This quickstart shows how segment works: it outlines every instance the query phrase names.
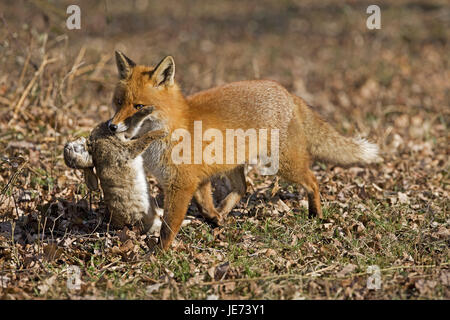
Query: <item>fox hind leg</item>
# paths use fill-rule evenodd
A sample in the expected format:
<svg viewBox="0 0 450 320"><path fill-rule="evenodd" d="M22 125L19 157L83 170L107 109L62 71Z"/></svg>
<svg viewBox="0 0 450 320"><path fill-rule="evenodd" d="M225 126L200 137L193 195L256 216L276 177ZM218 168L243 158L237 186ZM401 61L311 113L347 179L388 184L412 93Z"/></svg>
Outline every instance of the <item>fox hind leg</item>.
<svg viewBox="0 0 450 320"><path fill-rule="evenodd" d="M244 166L240 166L235 168L231 171L227 173L227 176L230 181L232 189L230 193L222 200L219 206L218 210L222 218L225 218L228 214L237 204L240 200L245 194L247 189L245 175Z"/></svg>
<svg viewBox="0 0 450 320"><path fill-rule="evenodd" d="M199 205L199 210L203 217L208 221L218 226L222 225L222 219L219 213L216 209L214 205L213 200L211 186L211 180L208 180L201 184L198 188L194 194L195 199Z"/></svg>
<svg viewBox="0 0 450 320"><path fill-rule="evenodd" d="M309 217L318 217L319 219L323 219L323 215L320 202L320 196L318 184L317 180L312 171L308 169L307 176L305 180L301 185L306 189L308 197L308 203Z"/></svg>
<svg viewBox="0 0 450 320"><path fill-rule="evenodd" d="M317 217L323 220L323 215L320 202L320 196L318 183L316 178L312 172L307 165L303 166L297 166L293 165L295 166L290 166L281 170L281 176L286 180L300 185L306 190L308 198L308 205L309 217Z"/></svg>
<svg viewBox="0 0 450 320"><path fill-rule="evenodd" d="M226 175L230 182L231 187L231 191L220 203L218 208L216 209L213 202L211 180L208 180L201 184L194 194L195 199L201 208L200 209L201 214L209 221L219 226L223 224L223 220L227 215L236 205L245 194L246 192L246 184L244 166L240 166L226 173Z"/></svg>

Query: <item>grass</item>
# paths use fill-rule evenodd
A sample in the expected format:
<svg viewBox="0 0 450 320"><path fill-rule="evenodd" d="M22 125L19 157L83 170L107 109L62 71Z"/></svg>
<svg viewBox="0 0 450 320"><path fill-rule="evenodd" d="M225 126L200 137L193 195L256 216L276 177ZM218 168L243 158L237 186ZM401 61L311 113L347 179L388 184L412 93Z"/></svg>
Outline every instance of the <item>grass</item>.
<svg viewBox="0 0 450 320"><path fill-rule="evenodd" d="M381 2L382 30L370 31L365 28L367 2L345 3L329 0L320 5L313 1L268 1L228 1L211 5L207 0L194 3L167 1L138 8L135 2L107 1L103 3L80 1L83 29L71 32L65 29L65 9L71 1L24 1L14 7L1 5L0 26L0 110L0 298L5 299L221 299L450 299L449 247L450 241L448 158L449 83L448 74L449 5L442 0ZM225 227L213 228L202 220L195 205L191 205L187 215L193 222L180 230L170 252L152 252L152 239L138 235L132 230L117 230L103 218L104 206L101 193L89 193L81 172L67 168L62 159L62 145L80 136L86 136L96 123L112 117L111 102L112 92L117 77L113 57L114 50L121 50L140 63L155 64L166 54L173 54L177 65L176 79L186 94L236 80L266 78L278 81L290 91L301 96L342 133L349 136L361 133L380 145L384 163L366 167L343 168L315 162L313 169L319 181L325 220L308 219L304 191L281 180L249 174L247 195L227 218ZM79 266L81 285L79 291L67 288L68 268ZM369 267L376 265L381 270L381 289L368 289ZM161 199L156 181L150 177L151 193Z"/></svg>

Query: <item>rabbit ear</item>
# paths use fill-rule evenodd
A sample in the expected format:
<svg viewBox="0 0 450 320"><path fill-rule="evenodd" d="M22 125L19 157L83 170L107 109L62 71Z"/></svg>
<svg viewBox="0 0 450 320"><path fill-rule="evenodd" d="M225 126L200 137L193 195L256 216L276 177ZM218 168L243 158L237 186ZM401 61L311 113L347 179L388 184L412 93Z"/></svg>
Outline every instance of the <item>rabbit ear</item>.
<svg viewBox="0 0 450 320"><path fill-rule="evenodd" d="M84 171L85 182L87 186L90 191L97 191L98 189L98 178L94 172L94 169L92 168L85 168Z"/></svg>

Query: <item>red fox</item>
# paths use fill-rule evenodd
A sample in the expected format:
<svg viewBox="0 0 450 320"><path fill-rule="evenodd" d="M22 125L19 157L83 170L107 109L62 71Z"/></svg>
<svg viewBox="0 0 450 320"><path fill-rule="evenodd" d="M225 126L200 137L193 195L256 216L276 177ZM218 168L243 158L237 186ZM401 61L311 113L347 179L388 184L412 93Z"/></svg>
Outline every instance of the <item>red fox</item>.
<svg viewBox="0 0 450 320"><path fill-rule="evenodd" d="M316 159L343 165L348 165L357 163L364 164L380 161L378 146L360 138L350 138L344 137L312 111L302 99L290 93L277 82L266 80L240 81L207 90L185 97L174 79L175 73L175 62L171 56L167 56L155 67L138 65L122 53L116 51L116 60L120 78L114 92L113 103L116 113L109 122L109 129L116 133L122 132L125 139L132 139L149 131L156 130L163 130L169 133L166 138L154 141L143 155L145 169L155 176L162 186L165 195L163 220L160 236L160 246L164 249L168 249L177 233L186 213L190 201L193 195L205 210L204 216L220 224L225 216L235 205L246 192L244 165L260 155L262 150L261 146L252 149L249 141L245 140L246 151L244 161L213 162L209 161L175 163L173 153L180 142L180 136L173 134L181 129L195 137L196 123L200 122L203 132L210 130L226 135L228 130L275 130L277 134L276 139L272 137L266 140L269 147L277 143L278 149L278 174L287 180L302 185L307 192L310 216L322 217L318 183L310 167L312 161ZM217 209L213 206L210 177L226 172L234 189L221 203ZM131 123L132 115L142 108L153 108L153 111L144 124L137 126ZM231 152L236 153L239 146L234 146L232 150L224 147L220 150L213 150L212 157L222 152L226 155ZM183 150L182 157L196 152L195 140L191 149Z"/></svg>

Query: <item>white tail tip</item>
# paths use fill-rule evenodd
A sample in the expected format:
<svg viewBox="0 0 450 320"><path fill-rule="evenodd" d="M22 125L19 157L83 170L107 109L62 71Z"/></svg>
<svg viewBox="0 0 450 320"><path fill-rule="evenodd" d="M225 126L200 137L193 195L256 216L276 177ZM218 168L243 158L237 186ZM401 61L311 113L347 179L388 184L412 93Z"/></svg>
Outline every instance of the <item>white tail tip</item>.
<svg viewBox="0 0 450 320"><path fill-rule="evenodd" d="M375 144L370 142L363 138L357 137L358 138L354 138L354 142L360 147L360 154L359 156L362 162L367 163L377 163L382 161L383 159L380 157L379 152L379 147Z"/></svg>

